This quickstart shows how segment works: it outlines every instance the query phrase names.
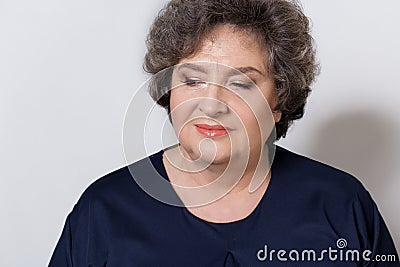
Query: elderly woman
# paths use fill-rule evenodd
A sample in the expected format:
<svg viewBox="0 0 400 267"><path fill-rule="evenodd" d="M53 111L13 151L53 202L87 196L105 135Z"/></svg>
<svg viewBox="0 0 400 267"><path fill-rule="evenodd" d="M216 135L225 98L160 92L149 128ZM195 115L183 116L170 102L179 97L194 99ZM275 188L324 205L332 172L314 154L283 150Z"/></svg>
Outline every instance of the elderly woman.
<svg viewBox="0 0 400 267"><path fill-rule="evenodd" d="M145 70L153 75L150 86L150 94L157 103L166 109L179 141L178 145L164 149L141 160L111 173L93 183L83 194L68 217L62 234L50 262L51 266L265 266L400 266L393 242L376 205L369 194L357 179L346 173L274 145L273 142L284 136L293 121L302 117L307 97L318 68L315 62L315 52L309 30L309 21L296 2L283 0L171 0L155 19L147 40L148 51L145 58Z"/></svg>

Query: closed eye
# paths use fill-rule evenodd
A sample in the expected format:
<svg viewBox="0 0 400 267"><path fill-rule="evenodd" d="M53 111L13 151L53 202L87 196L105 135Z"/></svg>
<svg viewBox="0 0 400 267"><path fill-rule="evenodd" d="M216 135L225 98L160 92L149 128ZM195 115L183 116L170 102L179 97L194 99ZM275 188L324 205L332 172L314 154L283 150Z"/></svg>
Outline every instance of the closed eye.
<svg viewBox="0 0 400 267"><path fill-rule="evenodd" d="M180 81L183 83L189 86L194 87L202 87L207 84L203 81L199 79L188 78L183 81Z"/></svg>
<svg viewBox="0 0 400 267"><path fill-rule="evenodd" d="M230 87L233 87L241 89L251 89L253 87L253 83L248 83L236 82L232 82L231 84L230 82Z"/></svg>

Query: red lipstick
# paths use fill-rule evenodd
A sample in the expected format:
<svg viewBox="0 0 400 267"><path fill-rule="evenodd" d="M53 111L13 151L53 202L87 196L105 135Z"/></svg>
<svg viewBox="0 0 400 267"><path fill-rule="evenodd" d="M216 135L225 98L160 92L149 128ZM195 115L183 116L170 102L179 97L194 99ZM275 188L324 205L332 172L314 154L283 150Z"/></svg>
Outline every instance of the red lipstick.
<svg viewBox="0 0 400 267"><path fill-rule="evenodd" d="M199 124L195 124L196 129L199 133L208 137L217 137L221 136L226 135L228 134L228 130L224 127L221 125L217 125Z"/></svg>

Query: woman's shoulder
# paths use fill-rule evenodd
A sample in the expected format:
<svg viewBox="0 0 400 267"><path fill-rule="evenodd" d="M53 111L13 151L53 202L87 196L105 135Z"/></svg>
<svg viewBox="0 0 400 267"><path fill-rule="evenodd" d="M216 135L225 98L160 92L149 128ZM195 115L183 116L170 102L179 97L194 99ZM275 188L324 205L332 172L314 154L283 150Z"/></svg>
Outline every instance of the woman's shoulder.
<svg viewBox="0 0 400 267"><path fill-rule="evenodd" d="M135 176L140 173L144 173L152 167L153 173L158 173L160 168L159 163L161 160L161 151L160 151L118 168L94 180L82 193L77 203L77 205L109 202L121 199L129 198L136 201L140 198L147 196L146 194L137 183Z"/></svg>
<svg viewBox="0 0 400 267"><path fill-rule="evenodd" d="M319 213L329 217L333 224L346 225L355 221L362 222L366 222L366 218L373 218L374 214L379 214L378 208L371 195L358 178L351 174L345 171L302 155L295 153L281 147L277 147L273 168L275 167L277 192L287 193L281 199L285 205L295 211L300 210L305 214L312 216ZM353 216L358 217L347 222L345 218L350 218ZM366 224L372 225L372 221Z"/></svg>
<svg viewBox="0 0 400 267"><path fill-rule="evenodd" d="M346 239L351 247L361 249L368 249L376 255L388 253L395 255L396 251L389 232L374 200L368 191L354 175L329 165L293 152L281 147L277 147L272 168L272 179L275 170L275 188L274 192L277 200L276 207L284 207L285 214L292 221L302 221L307 223L301 226L313 226L312 231L307 233L319 232L315 229L320 229L320 233L333 231L333 236ZM270 185L274 185L272 180Z"/></svg>
<svg viewBox="0 0 400 267"><path fill-rule="evenodd" d="M330 197L334 199L342 198L370 198L369 192L367 190L359 179L350 173L333 166L327 164L297 153L291 151L283 147L277 146L275 156L273 168L280 174L279 177L288 185L297 190L304 190L309 193L318 193L324 197Z"/></svg>

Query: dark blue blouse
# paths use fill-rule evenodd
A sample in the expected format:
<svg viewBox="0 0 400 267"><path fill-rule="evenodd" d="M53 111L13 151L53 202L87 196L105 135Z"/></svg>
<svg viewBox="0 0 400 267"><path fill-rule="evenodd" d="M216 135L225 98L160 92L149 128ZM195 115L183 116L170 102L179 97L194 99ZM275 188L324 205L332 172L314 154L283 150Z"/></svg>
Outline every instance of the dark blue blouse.
<svg viewBox="0 0 400 267"><path fill-rule="evenodd" d="M165 204L153 198L141 189L132 177L127 166L106 175L96 181L87 188L67 218L62 234L48 266L55 267L72 266L76 267L99 266L125 267L130 266L389 266L400 266L399 260L392 239L376 205L370 195L356 178L342 171L291 152L281 147L277 147L272 167L272 177L266 192L255 210L247 217L238 221L226 223L212 223L196 217L185 208ZM168 179L162 160L163 150L128 166L130 170L139 174L153 165L164 178Z"/></svg>

